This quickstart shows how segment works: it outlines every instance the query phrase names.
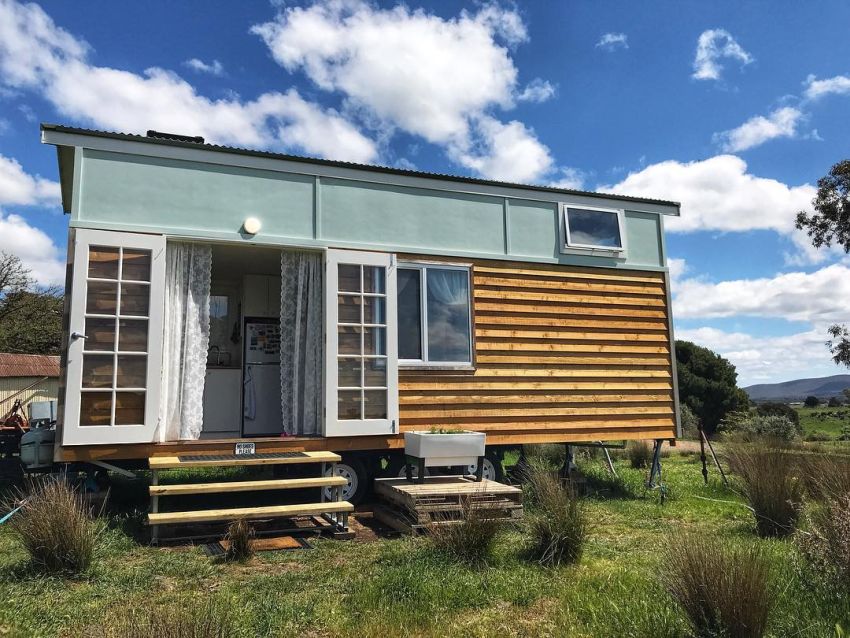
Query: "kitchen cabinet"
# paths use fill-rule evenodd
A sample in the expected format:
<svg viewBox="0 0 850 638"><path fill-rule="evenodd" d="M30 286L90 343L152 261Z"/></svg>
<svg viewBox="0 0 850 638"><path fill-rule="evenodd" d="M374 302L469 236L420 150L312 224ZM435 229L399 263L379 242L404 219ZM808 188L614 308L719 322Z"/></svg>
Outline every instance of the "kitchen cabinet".
<svg viewBox="0 0 850 638"><path fill-rule="evenodd" d="M207 369L204 389L202 438L226 438L225 435L237 437L241 435L241 400L242 372L240 368L218 368L212 367Z"/></svg>
<svg viewBox="0 0 850 638"><path fill-rule="evenodd" d="M244 276L243 283L243 317L278 317L280 313L281 277L269 275L251 275Z"/></svg>

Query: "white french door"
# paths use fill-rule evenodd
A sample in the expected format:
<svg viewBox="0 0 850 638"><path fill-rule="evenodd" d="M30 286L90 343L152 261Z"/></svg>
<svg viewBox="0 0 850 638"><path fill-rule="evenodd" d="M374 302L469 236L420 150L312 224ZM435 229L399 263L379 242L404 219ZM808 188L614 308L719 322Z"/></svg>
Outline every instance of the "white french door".
<svg viewBox="0 0 850 638"><path fill-rule="evenodd" d="M396 269L392 254L336 250L326 252L325 304L326 314L326 403L325 436L383 435L398 433L398 375L396 307Z"/></svg>
<svg viewBox="0 0 850 638"><path fill-rule="evenodd" d="M143 443L153 441L158 418L166 244L164 236L78 229L75 234L69 326L67 372L62 437L63 445L81 445Z"/></svg>

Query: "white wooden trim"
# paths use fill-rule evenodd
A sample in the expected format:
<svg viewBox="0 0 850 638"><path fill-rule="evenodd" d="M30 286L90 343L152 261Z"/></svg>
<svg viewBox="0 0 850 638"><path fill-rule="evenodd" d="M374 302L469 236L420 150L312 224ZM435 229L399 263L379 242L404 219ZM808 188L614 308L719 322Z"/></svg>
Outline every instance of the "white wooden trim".
<svg viewBox="0 0 850 638"><path fill-rule="evenodd" d="M396 273L395 254L329 249L326 254L325 298L326 322L325 403L326 407L325 424L325 436L345 436L384 435L398 432L398 357L396 298ZM386 274L385 288L386 294L386 305L387 419L339 420L337 394L338 388L338 338L337 334L338 316L338 264L346 264L384 267Z"/></svg>
<svg viewBox="0 0 850 638"><path fill-rule="evenodd" d="M83 445L145 443L153 442L159 413L165 269L165 236L159 235L78 229L75 234L73 252L74 256L70 308L69 334L74 332L83 333L87 295L87 280L89 249L91 245L151 250L150 301L148 320L148 338L145 401L145 423L140 425L80 426L80 414L83 356L85 340L68 338L67 376L62 434L62 445Z"/></svg>

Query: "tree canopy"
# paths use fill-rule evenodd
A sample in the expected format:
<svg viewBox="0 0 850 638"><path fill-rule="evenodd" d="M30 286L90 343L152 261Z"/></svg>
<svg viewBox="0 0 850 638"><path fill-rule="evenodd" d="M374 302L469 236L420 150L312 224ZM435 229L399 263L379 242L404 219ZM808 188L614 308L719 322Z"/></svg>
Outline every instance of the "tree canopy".
<svg viewBox="0 0 850 638"><path fill-rule="evenodd" d="M0 252L0 352L8 352L30 354L58 354L61 347L63 304L62 289L38 287L30 272L21 262L17 256Z"/></svg>
<svg viewBox="0 0 850 638"><path fill-rule="evenodd" d="M676 341L676 356L679 394L681 403L685 404L702 423L706 433L713 433L722 419L730 412L745 409L749 404L749 399L745 392L737 387L737 373L734 365L726 359L706 348L687 341Z"/></svg>
<svg viewBox="0 0 850 638"><path fill-rule="evenodd" d="M818 180L817 194L812 203L815 212L811 214L801 210L796 217L796 227L807 232L816 248L835 245L841 246L846 253L850 253L850 160L843 160L834 165L826 176ZM826 343L836 363L850 366L850 331L846 326L837 324L828 329L829 339Z"/></svg>

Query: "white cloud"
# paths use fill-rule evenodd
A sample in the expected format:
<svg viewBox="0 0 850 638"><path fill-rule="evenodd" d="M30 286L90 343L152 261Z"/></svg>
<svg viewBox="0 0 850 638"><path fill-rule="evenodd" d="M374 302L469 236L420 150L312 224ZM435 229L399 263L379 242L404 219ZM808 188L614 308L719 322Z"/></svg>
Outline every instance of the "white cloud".
<svg viewBox="0 0 850 638"><path fill-rule="evenodd" d="M805 118L802 111L793 107L782 107L775 110L767 116L754 116L736 128L715 134L714 141L719 144L724 152L738 152L755 147L773 139L785 137L790 138L797 136L799 123Z"/></svg>
<svg viewBox="0 0 850 638"><path fill-rule="evenodd" d="M0 0L0 80L12 88L37 92L53 104L60 114L106 128L139 133L149 128L203 136L213 142L265 148L275 146L330 157L355 161L373 161L377 155L376 145L337 113L306 101L294 90L266 93L251 101L243 101L238 98L211 100L197 93L191 85L174 73L158 68L147 69L142 75L111 68L94 66L88 62L89 46L59 27L37 4L22 5L12 0Z"/></svg>
<svg viewBox="0 0 850 638"><path fill-rule="evenodd" d="M623 33L604 33L596 44L596 48L601 48L607 51L614 51L618 49L627 49L629 48L627 35Z"/></svg>
<svg viewBox="0 0 850 638"><path fill-rule="evenodd" d="M539 79L520 92L517 87L518 73L511 56L511 48L529 38L522 20L516 10L487 3L474 12L463 10L455 18L445 18L401 5L387 10L361 0L331 0L302 7L286 7L272 20L251 29L264 40L276 61L289 72L303 71L322 91L343 93L350 108L373 118L381 128L398 128L445 148L450 158L481 175L491 178L530 181L541 179L555 168L549 151L521 121L499 122L491 113L496 109L512 109L517 100L541 100L550 97L555 87Z"/></svg>
<svg viewBox="0 0 850 638"><path fill-rule="evenodd" d="M699 37L693 66L694 70L692 78L703 80L719 80L723 69L720 60L724 58L739 61L742 66L753 62L753 57L739 45L729 32L723 29L711 29L703 32Z"/></svg>
<svg viewBox="0 0 850 638"><path fill-rule="evenodd" d="M840 264L833 264L810 273L804 272L781 273L771 278L741 279L714 283L691 278L678 281L674 289L674 315L680 318L719 318L739 316L766 317L823 324L850 320L850 268Z"/></svg>
<svg viewBox="0 0 850 638"><path fill-rule="evenodd" d="M487 116L482 116L473 122L474 127L473 144L464 139L448 145L449 156L456 162L492 179L516 182L528 182L533 181L552 170L553 160L547 148L538 141L531 131L518 121L504 123Z"/></svg>
<svg viewBox="0 0 850 638"><path fill-rule="evenodd" d="M809 75L806 80L805 97L812 100L817 99L830 94L842 95L846 95L850 94L850 76L840 75L825 79L819 80L813 75Z"/></svg>
<svg viewBox="0 0 850 638"><path fill-rule="evenodd" d="M17 160L0 155L0 205L40 205L53 206L58 204L60 199L60 188L58 183L48 179L26 173Z"/></svg>
<svg viewBox="0 0 850 638"><path fill-rule="evenodd" d="M0 252L4 252L17 255L25 266L31 270L33 276L40 285L53 285L60 284L64 281L65 271L65 260L59 249L46 233L32 226L21 216L14 214L6 214L0 211Z"/></svg>
<svg viewBox="0 0 850 638"><path fill-rule="evenodd" d="M704 160L685 163L670 160L650 165L629 175L617 184L598 188L602 191L646 197L668 199L681 202L681 217L665 219L665 227L674 232L689 232L703 230L728 231L744 231L758 229L772 230L794 237L794 220L797 212L808 208L816 192L815 186L807 184L789 186L777 180L756 176L748 172L746 161L734 155L719 155Z"/></svg>
<svg viewBox="0 0 850 638"><path fill-rule="evenodd" d="M669 272L671 284L675 285L689 270L689 268L684 258L677 258L667 257L667 265Z"/></svg>
<svg viewBox="0 0 850 638"><path fill-rule="evenodd" d="M736 365L744 383L781 380L802 376L816 376L836 373L824 343L827 338L826 328L832 323L846 321L850 316L850 267L834 264L811 273L797 272L779 274L773 277L711 282L696 278L673 277L673 315L678 319L699 319L706 320L735 317L751 317L806 322L809 328L791 334L776 336L753 335L737 330L729 332L710 326L676 330L676 338L689 340L715 350Z"/></svg>
<svg viewBox="0 0 850 638"><path fill-rule="evenodd" d="M582 171L578 169L570 167L563 167L559 169L559 177L548 185L559 188L574 190L583 190L586 178L586 174Z"/></svg>
<svg viewBox="0 0 850 638"><path fill-rule="evenodd" d="M197 58L192 58L184 62L184 66L200 73L204 73L216 76L222 76L224 73L224 68L220 61L214 58L211 63L207 63Z"/></svg>
<svg viewBox="0 0 850 638"><path fill-rule="evenodd" d="M544 102L555 96L556 92L556 87L548 81L537 78L529 83L517 96L517 101L540 103Z"/></svg>
<svg viewBox="0 0 850 638"><path fill-rule="evenodd" d="M827 337L825 329L821 327L783 336L756 336L740 332L729 332L710 327L700 327L693 329L676 329L676 338L694 342L721 354L736 366L739 386L743 386L766 382L778 382L803 377L813 377L837 374L846 371L832 364L829 353L824 345Z"/></svg>

